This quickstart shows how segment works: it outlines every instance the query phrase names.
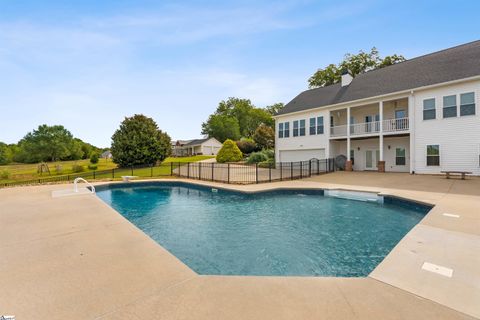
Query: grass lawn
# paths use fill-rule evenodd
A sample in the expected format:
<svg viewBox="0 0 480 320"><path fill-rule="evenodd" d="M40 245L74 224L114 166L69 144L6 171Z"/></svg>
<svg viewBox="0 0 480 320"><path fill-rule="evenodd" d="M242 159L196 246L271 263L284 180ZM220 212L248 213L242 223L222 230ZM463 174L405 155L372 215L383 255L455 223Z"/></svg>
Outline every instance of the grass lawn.
<svg viewBox="0 0 480 320"><path fill-rule="evenodd" d="M41 175L37 173L38 164L13 164L0 166L0 175L4 171L8 172L10 176L6 179L0 177L0 183L5 183L17 181L68 175L76 174L81 175L94 171L89 169L88 170L89 160L90 159L71 161L47 162L51 174L45 173ZM184 157L176 158L170 157L165 160L160 167L154 167L152 172L150 168L140 169L134 169L134 175L148 177L152 175L157 176L170 174L170 166L164 165L173 162L194 162L212 158L215 156L198 155L200 156ZM115 169L115 177L123 175L131 175L131 169L125 168L116 169L117 165L110 159L99 159L96 171L99 171ZM83 167L84 171L79 173L73 173L72 166L76 164ZM97 174L95 179L102 179L111 178L111 173Z"/></svg>

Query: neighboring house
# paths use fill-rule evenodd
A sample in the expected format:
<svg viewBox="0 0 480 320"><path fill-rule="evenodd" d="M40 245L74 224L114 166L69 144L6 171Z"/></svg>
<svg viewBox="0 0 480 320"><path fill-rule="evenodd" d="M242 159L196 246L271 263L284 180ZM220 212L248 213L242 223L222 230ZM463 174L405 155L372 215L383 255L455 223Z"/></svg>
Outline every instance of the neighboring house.
<svg viewBox="0 0 480 320"><path fill-rule="evenodd" d="M347 157L346 170L370 170L421 173L439 173L443 170L466 170L480 176L480 112L479 108L480 84L480 41L476 41L412 59L391 66L364 73L353 78L348 74L343 74L341 83L302 92L284 107L276 116L276 160L283 162L308 160L312 158L334 158L340 155Z"/></svg>
<svg viewBox="0 0 480 320"><path fill-rule="evenodd" d="M172 141L172 156L180 156L203 155L216 155L222 146L222 145L217 139L213 138L203 138L205 139L183 140Z"/></svg>
<svg viewBox="0 0 480 320"><path fill-rule="evenodd" d="M108 150L106 151L105 151L101 154L100 158L109 159L113 158L112 157L112 155L110 151Z"/></svg>

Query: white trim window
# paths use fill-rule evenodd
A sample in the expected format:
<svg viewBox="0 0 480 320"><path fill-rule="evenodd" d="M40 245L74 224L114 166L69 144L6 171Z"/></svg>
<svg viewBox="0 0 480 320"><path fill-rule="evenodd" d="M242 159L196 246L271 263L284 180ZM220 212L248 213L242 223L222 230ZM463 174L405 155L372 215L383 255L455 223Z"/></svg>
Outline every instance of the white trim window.
<svg viewBox="0 0 480 320"><path fill-rule="evenodd" d="M299 135L299 122L300 121L296 120L294 121L293 122L293 137L298 137Z"/></svg>
<svg viewBox="0 0 480 320"><path fill-rule="evenodd" d="M444 96L443 99L443 118L457 117L457 106L456 95L451 95L449 96Z"/></svg>
<svg viewBox="0 0 480 320"><path fill-rule="evenodd" d="M284 138L289 138L290 136L289 122L285 122L284 125Z"/></svg>
<svg viewBox="0 0 480 320"><path fill-rule="evenodd" d="M316 135L316 118L312 117L314 118L310 118L309 121L310 126L309 127L309 134L312 135Z"/></svg>
<svg viewBox="0 0 480 320"><path fill-rule="evenodd" d="M429 166L440 166L440 146L438 145L427 145L426 165Z"/></svg>
<svg viewBox="0 0 480 320"><path fill-rule="evenodd" d="M283 123L279 123L278 128L278 138L283 138L284 136L284 125Z"/></svg>
<svg viewBox="0 0 480 320"><path fill-rule="evenodd" d="M399 147L396 148L395 165L398 166L405 166L406 164L406 152L405 148Z"/></svg>
<svg viewBox="0 0 480 320"><path fill-rule="evenodd" d="M423 120L429 120L436 119L436 115L435 98L432 98L428 99L424 99L423 102Z"/></svg>
<svg viewBox="0 0 480 320"><path fill-rule="evenodd" d="M299 130L300 136L305 136L306 132L305 125L306 125L306 121L307 120L303 119L301 120L300 121L300 128Z"/></svg>
<svg viewBox="0 0 480 320"><path fill-rule="evenodd" d="M323 116L319 116L321 117L317 117L317 134L324 134L324 120Z"/></svg>
<svg viewBox="0 0 480 320"><path fill-rule="evenodd" d="M475 114L475 108L476 110L475 101L475 96L474 92L468 92L470 93L466 93L460 94L460 116L476 115Z"/></svg>

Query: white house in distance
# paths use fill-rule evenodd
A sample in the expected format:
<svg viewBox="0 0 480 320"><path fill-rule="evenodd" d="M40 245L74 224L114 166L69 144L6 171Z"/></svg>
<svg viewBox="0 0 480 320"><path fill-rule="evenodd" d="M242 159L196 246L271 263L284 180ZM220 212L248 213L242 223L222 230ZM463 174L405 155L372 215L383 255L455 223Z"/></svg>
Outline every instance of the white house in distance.
<svg viewBox="0 0 480 320"><path fill-rule="evenodd" d="M222 145L217 139L213 138L196 139L190 140L182 140L172 141L172 156L180 156L203 155L216 155L222 146Z"/></svg>
<svg viewBox="0 0 480 320"><path fill-rule="evenodd" d="M276 116L276 158L278 162L301 161L316 158L334 158L343 154L347 159L346 170L370 170L419 173L439 173L446 170L469 171L480 176L480 112L479 108L480 84L480 40L404 61L394 65L364 73L353 78L348 74L343 74L341 83L302 92L285 106Z"/></svg>

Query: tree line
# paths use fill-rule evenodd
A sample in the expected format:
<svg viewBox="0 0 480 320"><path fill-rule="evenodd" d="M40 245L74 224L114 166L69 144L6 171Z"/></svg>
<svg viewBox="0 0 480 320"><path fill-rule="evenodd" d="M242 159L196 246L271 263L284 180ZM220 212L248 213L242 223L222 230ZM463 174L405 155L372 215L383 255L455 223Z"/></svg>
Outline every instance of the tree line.
<svg viewBox="0 0 480 320"><path fill-rule="evenodd" d="M93 153L100 153L104 150L74 137L71 132L61 125L56 125L50 126L45 124L27 133L17 144L6 144L0 141L0 164L3 165L14 162L19 163L34 163L50 161L78 160L90 158Z"/></svg>

